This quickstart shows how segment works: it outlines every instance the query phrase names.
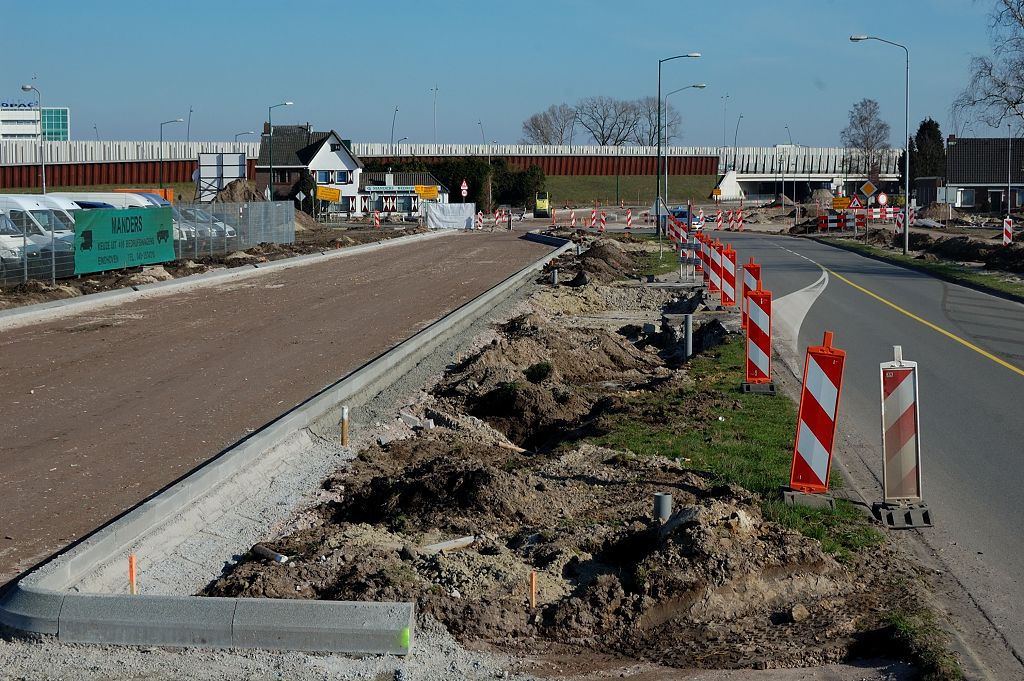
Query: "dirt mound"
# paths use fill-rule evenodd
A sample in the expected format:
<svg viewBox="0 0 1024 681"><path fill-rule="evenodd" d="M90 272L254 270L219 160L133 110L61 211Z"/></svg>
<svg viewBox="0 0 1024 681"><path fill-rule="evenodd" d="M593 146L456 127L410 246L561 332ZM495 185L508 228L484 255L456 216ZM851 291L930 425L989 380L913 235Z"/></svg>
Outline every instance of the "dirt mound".
<svg viewBox="0 0 1024 681"><path fill-rule="evenodd" d="M600 239L581 255L578 260L580 268L586 273L591 281L597 283L607 283L615 280L634 277L637 269L637 264L633 256L625 250L621 244L612 239Z"/></svg>
<svg viewBox="0 0 1024 681"><path fill-rule="evenodd" d="M985 264L986 268L1019 274L1024 274L1024 246L1018 244L1014 244L1008 247L998 247L992 250L986 259Z"/></svg>
<svg viewBox="0 0 1024 681"><path fill-rule="evenodd" d="M237 203L260 202L265 201L264 196L255 191L251 182L245 179L238 179L231 182L222 189L212 200L215 203Z"/></svg>
<svg viewBox="0 0 1024 681"><path fill-rule="evenodd" d="M932 203L917 212L918 217L932 220L943 221L950 219L957 220L965 220L965 215L955 208L951 208L949 204L941 203Z"/></svg>
<svg viewBox="0 0 1024 681"><path fill-rule="evenodd" d="M295 210L295 223L296 231L313 230L321 230L325 228L321 225L308 214L301 210Z"/></svg>

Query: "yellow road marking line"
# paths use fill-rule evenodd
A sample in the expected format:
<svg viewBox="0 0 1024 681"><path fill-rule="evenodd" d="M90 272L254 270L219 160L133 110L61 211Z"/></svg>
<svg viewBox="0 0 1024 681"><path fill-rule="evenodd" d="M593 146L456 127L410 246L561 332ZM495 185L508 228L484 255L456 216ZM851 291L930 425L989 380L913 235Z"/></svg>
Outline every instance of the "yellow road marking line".
<svg viewBox="0 0 1024 681"><path fill-rule="evenodd" d="M953 340L1019 375L1024 377L1024 370L996 356L960 337L916 315L829 269L822 266L828 272L845 283L916 321Z"/></svg>

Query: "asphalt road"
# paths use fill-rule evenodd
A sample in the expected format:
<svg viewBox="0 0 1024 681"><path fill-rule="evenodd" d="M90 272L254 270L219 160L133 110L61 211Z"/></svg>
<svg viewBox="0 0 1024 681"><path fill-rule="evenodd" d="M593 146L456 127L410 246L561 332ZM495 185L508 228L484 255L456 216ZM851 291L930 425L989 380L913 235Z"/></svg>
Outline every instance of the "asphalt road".
<svg viewBox="0 0 1024 681"><path fill-rule="evenodd" d="M840 440L860 444L850 455L863 460L878 486L864 491L881 500L880 390L879 363L893 360L893 345L902 345L904 358L919 362L923 490L925 500L933 512L936 526L920 534L959 579L1019 657L1024 648L1024 624L1017 610L1024 601L1024 505L1024 423L1021 400L1024 395L1024 306L808 240L766 235L727 234L743 262L753 255L762 265L762 280L776 300L819 282L826 267L828 281L810 306L799 329L796 365L802 368L807 345L820 345L825 329L834 332L834 346L848 351L839 417ZM791 355L794 348L776 348ZM868 292L902 309L896 309Z"/></svg>
<svg viewBox="0 0 1024 681"><path fill-rule="evenodd" d="M551 247L522 240L516 232L457 234L265 274L251 278L142 300L0 332L0 579L0 583L106 522L308 397L548 252Z"/></svg>

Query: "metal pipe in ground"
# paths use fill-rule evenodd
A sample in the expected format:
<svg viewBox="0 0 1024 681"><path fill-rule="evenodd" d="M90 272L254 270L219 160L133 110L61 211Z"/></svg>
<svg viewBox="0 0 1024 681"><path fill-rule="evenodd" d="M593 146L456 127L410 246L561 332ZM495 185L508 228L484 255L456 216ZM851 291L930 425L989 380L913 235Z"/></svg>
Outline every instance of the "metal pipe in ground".
<svg viewBox="0 0 1024 681"><path fill-rule="evenodd" d="M684 314L684 342L685 358L688 359L692 357L693 353L693 343L692 332L693 314Z"/></svg>
<svg viewBox="0 0 1024 681"><path fill-rule="evenodd" d="M340 425L341 433L340 437L341 441L341 446L345 447L349 446L349 406L341 406L341 420Z"/></svg>
<svg viewBox="0 0 1024 681"><path fill-rule="evenodd" d="M554 286L558 286L559 282L559 273L558 268L553 268L551 274L551 284Z"/></svg>
<svg viewBox="0 0 1024 681"><path fill-rule="evenodd" d="M654 518L655 522L663 524L669 520L672 512L672 495L667 493L655 493L654 498Z"/></svg>

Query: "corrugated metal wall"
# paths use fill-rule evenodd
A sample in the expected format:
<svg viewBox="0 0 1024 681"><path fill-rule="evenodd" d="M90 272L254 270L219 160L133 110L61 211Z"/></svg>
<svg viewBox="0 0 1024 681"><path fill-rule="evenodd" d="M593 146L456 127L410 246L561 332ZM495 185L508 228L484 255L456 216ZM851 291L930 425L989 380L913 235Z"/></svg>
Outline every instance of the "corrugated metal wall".
<svg viewBox="0 0 1024 681"><path fill-rule="evenodd" d="M511 168L525 169L532 165L539 165L547 175L557 176L594 175L614 176L618 174L625 175L655 175L656 157L638 157L634 156L614 157L588 156L492 156L491 158L503 158ZM669 175L718 175L719 160L717 156L667 157L667 166ZM391 162L416 160L428 162L446 161L453 157L442 156L390 157L374 157L375 161Z"/></svg>

